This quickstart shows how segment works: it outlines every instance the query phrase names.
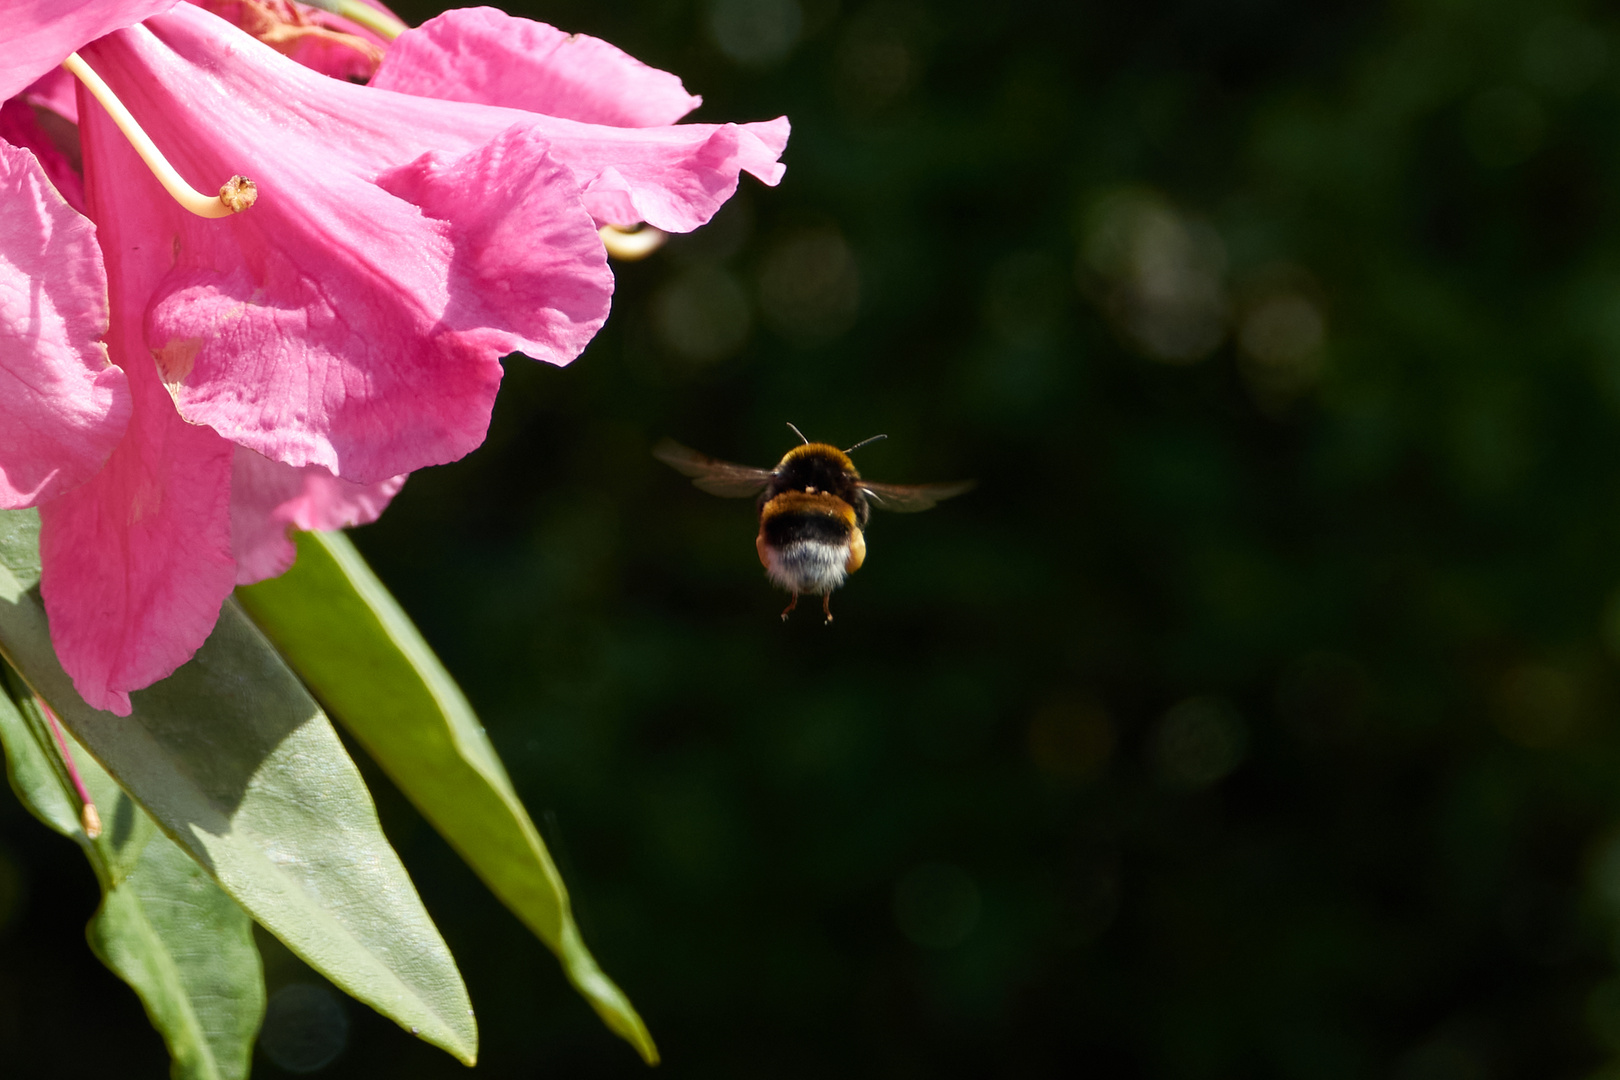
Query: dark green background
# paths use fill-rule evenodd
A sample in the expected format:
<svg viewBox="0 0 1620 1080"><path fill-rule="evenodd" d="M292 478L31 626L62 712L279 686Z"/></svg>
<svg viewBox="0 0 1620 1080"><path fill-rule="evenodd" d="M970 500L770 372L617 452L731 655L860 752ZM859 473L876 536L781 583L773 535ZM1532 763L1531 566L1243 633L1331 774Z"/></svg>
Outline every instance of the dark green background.
<svg viewBox="0 0 1620 1080"><path fill-rule="evenodd" d="M1543 1078L1596 1076L1620 1050L1620 678L1620 8L1557 3L951 2L801 0L798 40L776 56L737 61L739 27L783 0L565 0L520 12L613 40L706 96L696 120L793 118L786 182L773 191L751 181L711 228L619 271L613 319L583 357L562 371L513 357L487 445L462 463L420 473L359 543L466 688L564 866L588 942L649 1020L671 1077ZM0 812L0 1058L20 1076L163 1076L167 1065L134 1000L81 946L96 887L78 852L5 800ZM883 430L859 464L881 481L981 480L978 491L922 516L880 516L831 629L808 613L785 625L753 554L750 506L705 497L647 455L662 435L741 461L768 465L794 442L785 421L842 446ZM554 963L375 774L384 819L461 964L482 1023L486 1077L646 1075L565 985ZM351 1003L349 1043L324 1076L459 1076L452 1061ZM1275 347L1278 311L1324 330ZM271 990L306 977L270 951Z"/></svg>

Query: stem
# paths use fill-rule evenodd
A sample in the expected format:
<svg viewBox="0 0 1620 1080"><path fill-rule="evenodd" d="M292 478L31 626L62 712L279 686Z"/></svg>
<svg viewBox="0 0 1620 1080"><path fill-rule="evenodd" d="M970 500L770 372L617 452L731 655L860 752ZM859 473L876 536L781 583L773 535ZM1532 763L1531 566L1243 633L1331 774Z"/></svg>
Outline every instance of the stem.
<svg viewBox="0 0 1620 1080"><path fill-rule="evenodd" d="M205 218L223 218L251 207L257 196L257 189L251 180L239 175L234 176L222 187L216 197L206 196L192 188L177 172L106 83L76 52L63 61L63 67L76 77L100 103L160 183L179 204L192 213Z"/></svg>
<svg viewBox="0 0 1620 1080"><path fill-rule="evenodd" d="M94 840L101 834L102 824L94 802L77 769L73 757L54 711L42 700L36 699L50 726L69 776L82 804L81 819L82 825L88 838Z"/></svg>
<svg viewBox="0 0 1620 1080"><path fill-rule="evenodd" d="M392 41L410 27L387 12L366 4L361 0L305 0L312 6L350 20L372 31L387 40Z"/></svg>

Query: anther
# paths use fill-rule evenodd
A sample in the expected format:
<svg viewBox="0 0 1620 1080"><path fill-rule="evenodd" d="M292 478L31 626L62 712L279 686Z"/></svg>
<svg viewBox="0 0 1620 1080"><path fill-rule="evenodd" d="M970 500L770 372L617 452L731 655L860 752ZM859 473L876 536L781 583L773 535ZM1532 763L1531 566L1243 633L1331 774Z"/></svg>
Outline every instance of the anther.
<svg viewBox="0 0 1620 1080"><path fill-rule="evenodd" d="M309 5L350 20L374 32L386 40L392 41L410 27L389 14L365 3L361 0L305 0Z"/></svg>
<svg viewBox="0 0 1620 1080"><path fill-rule="evenodd" d="M222 186L217 197L210 197L191 187L170 164L128 110L101 78L77 53L72 53L62 65L83 84L103 107L159 182L180 205L197 216L208 218L228 217L252 206L258 195L253 181L238 175Z"/></svg>
<svg viewBox="0 0 1620 1080"><path fill-rule="evenodd" d="M643 225L638 227L624 228L612 225L602 225L599 230L599 234L609 255L621 261L634 261L647 257L660 248L668 238L668 234L654 227Z"/></svg>
<svg viewBox="0 0 1620 1080"><path fill-rule="evenodd" d="M235 175L220 188L219 199L232 213L238 213L247 209L254 205L258 194L256 185L252 180L240 175Z"/></svg>

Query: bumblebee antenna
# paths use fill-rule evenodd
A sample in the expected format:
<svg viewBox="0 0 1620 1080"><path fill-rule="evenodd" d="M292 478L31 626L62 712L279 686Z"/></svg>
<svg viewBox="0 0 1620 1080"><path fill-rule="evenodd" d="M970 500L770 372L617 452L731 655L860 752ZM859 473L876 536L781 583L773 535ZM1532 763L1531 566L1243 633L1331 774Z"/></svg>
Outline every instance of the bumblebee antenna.
<svg viewBox="0 0 1620 1080"><path fill-rule="evenodd" d="M809 444L810 440L808 440L796 426L792 423L788 421L787 426L801 439L804 444Z"/></svg>
<svg viewBox="0 0 1620 1080"><path fill-rule="evenodd" d="M887 438L887 434L879 434L863 440L843 452L847 455L864 446L877 441L883 440Z"/></svg>

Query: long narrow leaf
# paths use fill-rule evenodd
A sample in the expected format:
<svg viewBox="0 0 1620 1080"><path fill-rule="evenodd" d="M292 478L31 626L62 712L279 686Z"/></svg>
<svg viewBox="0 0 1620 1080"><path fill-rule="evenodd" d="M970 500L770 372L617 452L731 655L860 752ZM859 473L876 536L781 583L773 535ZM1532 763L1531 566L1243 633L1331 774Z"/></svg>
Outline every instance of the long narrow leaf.
<svg viewBox="0 0 1620 1080"><path fill-rule="evenodd" d="M300 534L296 564L286 575L237 591L243 606L339 722L343 724L500 899L559 956L568 977L613 1030L632 1043L650 1064L659 1059L649 1032L621 990L601 970L579 936L562 879L471 706L403 611L341 532Z"/></svg>
<svg viewBox="0 0 1620 1080"><path fill-rule="evenodd" d="M134 696L134 713L125 719L91 709L78 697L54 655L39 600L7 566L0 566L0 651L97 760L174 841L256 920L339 987L470 1065L476 1058L477 1035L468 997L452 958L379 826L368 791L322 711L268 643L234 605L226 605L215 631L193 661L165 681Z"/></svg>
<svg viewBox="0 0 1620 1080"><path fill-rule="evenodd" d="M80 843L102 888L102 901L86 930L91 946L105 965L134 989L171 1054L173 1080L243 1080L249 1073L254 1040L266 1006L262 970L247 914L225 894L115 784L81 748L74 754L82 777L99 807L108 812L107 828L92 840L81 827L76 794L66 775L45 718L14 673L0 663L0 742L4 747L11 785L26 807L50 827Z"/></svg>

